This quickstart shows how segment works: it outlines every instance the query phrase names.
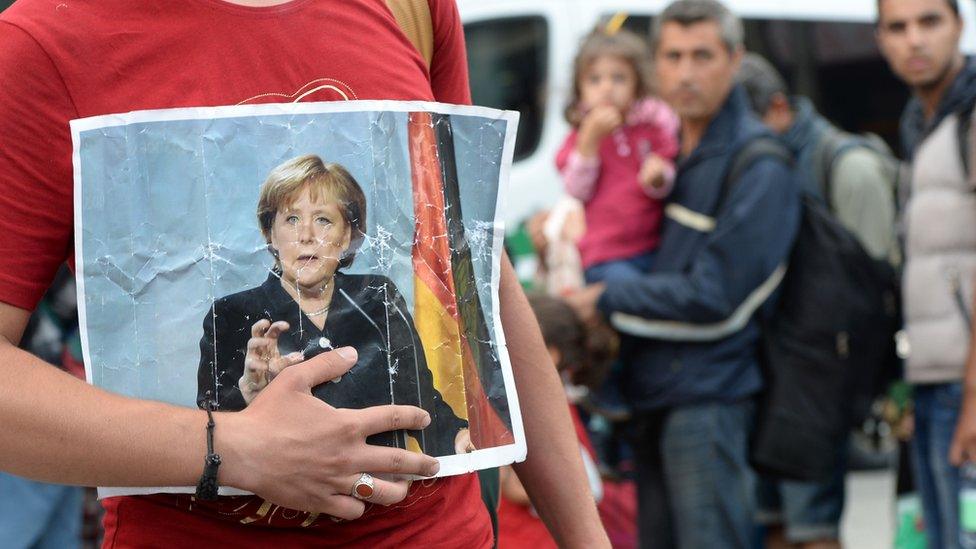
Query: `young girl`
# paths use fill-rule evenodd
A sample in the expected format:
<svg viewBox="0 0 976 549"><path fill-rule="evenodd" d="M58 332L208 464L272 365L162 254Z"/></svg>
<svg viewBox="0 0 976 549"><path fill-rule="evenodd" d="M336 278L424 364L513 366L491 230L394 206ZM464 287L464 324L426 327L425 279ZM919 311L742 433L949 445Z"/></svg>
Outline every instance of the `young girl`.
<svg viewBox="0 0 976 549"><path fill-rule="evenodd" d="M650 98L647 47L635 34L622 30L610 34L596 30L585 39L575 60L573 96L565 115L573 128L557 156L556 164L562 174L567 192L584 203L587 230L578 244L587 283L618 280L636 276L650 269L659 239L659 230L663 213L662 201L672 189L675 171L673 161L678 149L676 115L660 100Z"/></svg>

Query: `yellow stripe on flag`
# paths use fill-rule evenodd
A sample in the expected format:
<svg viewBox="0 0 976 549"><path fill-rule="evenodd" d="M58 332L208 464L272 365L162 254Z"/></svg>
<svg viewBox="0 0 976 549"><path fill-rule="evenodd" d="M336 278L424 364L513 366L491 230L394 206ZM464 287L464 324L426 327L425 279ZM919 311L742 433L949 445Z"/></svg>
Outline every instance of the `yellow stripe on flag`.
<svg viewBox="0 0 976 549"><path fill-rule="evenodd" d="M414 321L424 348L424 352L428 367L432 373L434 386L440 393L445 401L459 418L468 420L468 410L466 402L459 328L457 322L445 308L428 286L420 278L415 276L415 306Z"/></svg>

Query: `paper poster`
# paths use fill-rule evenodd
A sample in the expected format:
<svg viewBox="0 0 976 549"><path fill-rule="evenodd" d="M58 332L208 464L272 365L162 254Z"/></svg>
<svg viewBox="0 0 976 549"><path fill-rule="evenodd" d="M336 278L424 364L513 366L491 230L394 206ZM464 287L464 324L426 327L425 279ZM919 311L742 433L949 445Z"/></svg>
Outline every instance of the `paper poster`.
<svg viewBox="0 0 976 549"><path fill-rule="evenodd" d="M420 406L433 416L425 431L382 433L367 442L422 451L441 460L441 477L523 460L526 451L514 382L499 318L498 288L504 228L500 218L514 146L517 113L419 102L357 101L157 110L72 120L75 179L75 244L83 350L89 382L116 393L192 407L212 399L219 411L243 410L282 369L339 346L355 346L360 360L345 376L313 388L313 394L339 409L396 403ZM102 495L192 490L190 488L103 489Z"/></svg>

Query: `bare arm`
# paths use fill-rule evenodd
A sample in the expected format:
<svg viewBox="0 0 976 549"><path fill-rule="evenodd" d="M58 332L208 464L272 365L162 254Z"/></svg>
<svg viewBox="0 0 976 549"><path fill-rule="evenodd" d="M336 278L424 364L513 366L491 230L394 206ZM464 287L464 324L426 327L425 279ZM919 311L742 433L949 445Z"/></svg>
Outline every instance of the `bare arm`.
<svg viewBox="0 0 976 549"><path fill-rule="evenodd" d="M16 347L30 314L26 311L0 303L0 402L0 470L32 478L68 484L115 486L193 486L202 472L205 449L205 411L127 398L103 391L80 381ZM310 388L344 373L357 359L351 349L347 357L332 351L281 372L245 411L216 414L215 450L222 455L219 483L248 490L284 506L352 519L362 515L363 503L349 496L353 484L362 471L431 475L437 471L435 459L403 450L365 445L367 435L399 428L420 429L430 422L427 413L415 407L388 406L357 410L336 410L311 395ZM385 505L406 497L406 482L381 482L371 501Z"/></svg>
<svg viewBox="0 0 976 549"><path fill-rule="evenodd" d="M609 547L609 541L599 519L580 456L579 443L572 425L563 389L555 368L544 345L538 324L519 284L510 262L506 255L503 260L500 292L501 316L513 368L528 446L527 461L513 465L534 506L560 547Z"/></svg>
<svg viewBox="0 0 976 549"><path fill-rule="evenodd" d="M500 467L500 483L501 495L508 501L512 503L524 506L530 506L531 502L523 486L510 466Z"/></svg>

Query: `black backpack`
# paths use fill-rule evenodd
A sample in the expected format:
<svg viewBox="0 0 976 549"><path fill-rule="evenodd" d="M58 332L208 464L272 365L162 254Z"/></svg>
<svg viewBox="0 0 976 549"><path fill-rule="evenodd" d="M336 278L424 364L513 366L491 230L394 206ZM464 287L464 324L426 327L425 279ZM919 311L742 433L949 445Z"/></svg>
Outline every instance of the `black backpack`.
<svg viewBox="0 0 976 549"><path fill-rule="evenodd" d="M761 354L767 388L762 395L751 450L752 464L763 473L800 480L825 480L833 474L838 448L845 444L851 426L862 420L875 396L881 393L897 371L898 361L895 350L895 333L901 327L898 285L894 270L887 263L871 259L853 234L840 224L820 199L804 191L800 226L776 305L762 317ZM783 144L769 136L753 140L737 154L724 184L722 204L731 187L756 160L771 156L792 163L792 156Z"/></svg>

